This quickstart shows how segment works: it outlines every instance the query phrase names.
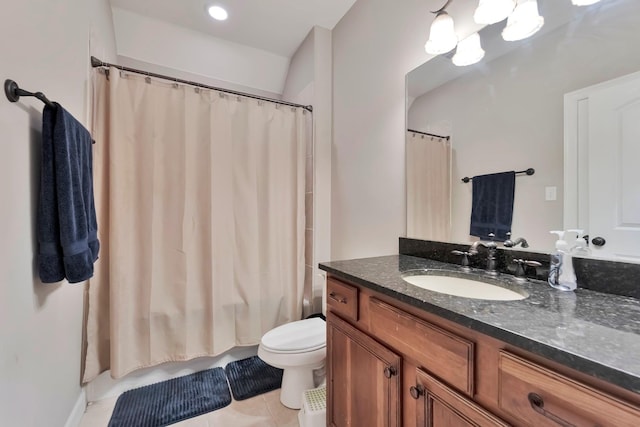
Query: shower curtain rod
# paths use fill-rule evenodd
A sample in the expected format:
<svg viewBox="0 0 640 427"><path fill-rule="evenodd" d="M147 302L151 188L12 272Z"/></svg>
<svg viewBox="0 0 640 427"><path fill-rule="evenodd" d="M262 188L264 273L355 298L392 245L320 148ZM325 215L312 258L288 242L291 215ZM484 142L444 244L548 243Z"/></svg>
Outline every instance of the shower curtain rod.
<svg viewBox="0 0 640 427"><path fill-rule="evenodd" d="M263 97L241 92L207 85L200 83L181 79L173 77L136 69L115 64L104 62L93 56L91 56L91 64L93 68L102 67L113 67L120 70L144 75L150 77L158 78L189 85L213 90L226 93L260 100L283 105L302 108L307 111L313 112L313 107L310 105L303 105L284 101L271 98Z"/></svg>
<svg viewBox="0 0 640 427"><path fill-rule="evenodd" d="M428 133L410 129L407 129L408 132L416 133L417 134L424 135L436 138L444 139L448 141L449 139L450 141L450 136L443 136L435 134Z"/></svg>

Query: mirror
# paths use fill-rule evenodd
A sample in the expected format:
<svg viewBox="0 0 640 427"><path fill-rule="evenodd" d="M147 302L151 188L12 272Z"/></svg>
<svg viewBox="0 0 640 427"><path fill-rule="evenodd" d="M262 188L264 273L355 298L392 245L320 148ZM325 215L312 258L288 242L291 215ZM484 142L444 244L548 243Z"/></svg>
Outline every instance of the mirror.
<svg viewBox="0 0 640 427"><path fill-rule="evenodd" d="M545 17L545 27L531 38L516 42L504 42L499 35L506 22L486 27L479 32L486 57L477 64L465 67L455 67L449 59L454 52L434 58L407 74L407 129L451 137L451 172L450 193L451 229L448 237L431 239L463 243L478 239L469 235L472 183L462 183L461 178L506 171L518 171L534 168L536 174L529 176L523 174L516 177L512 230L513 237L525 237L533 251L548 252L553 249L555 238L548 231L563 229L564 137L564 95L592 85L632 73L640 69L638 20L640 16L640 0L605 0L588 7L573 6L570 0L538 0L540 13ZM407 184L407 223L418 223L421 219L409 205L417 198L416 189ZM477 1L471 1L466 14L472 14ZM408 225L407 237L431 238L427 236L413 235ZM420 137L408 132L406 138ZM430 137L425 137L425 144L430 142Z"/></svg>

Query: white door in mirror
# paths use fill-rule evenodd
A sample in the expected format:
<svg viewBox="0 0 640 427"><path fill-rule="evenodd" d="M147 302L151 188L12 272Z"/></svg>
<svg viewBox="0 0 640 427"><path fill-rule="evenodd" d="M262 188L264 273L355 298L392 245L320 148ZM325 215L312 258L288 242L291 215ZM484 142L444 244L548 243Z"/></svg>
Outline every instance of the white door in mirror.
<svg viewBox="0 0 640 427"><path fill-rule="evenodd" d="M590 196L590 235L591 239L601 236L608 242L601 246L593 246L594 253L614 255L622 259L634 259L640 263L640 175L638 171L638 161L640 161L640 76L630 81L599 90L589 97L589 180Z"/></svg>
<svg viewBox="0 0 640 427"><path fill-rule="evenodd" d="M571 138L570 132L576 132L575 138L578 142L578 151L587 154L579 160L588 163L588 171L579 184L578 198L583 202L578 209L579 225L587 230L590 237L590 247L594 256L623 261L640 263L640 174L637 169L640 158L640 73L635 73L566 95L565 101L575 94L581 94L573 99L576 104L577 126L565 119L566 135Z"/></svg>

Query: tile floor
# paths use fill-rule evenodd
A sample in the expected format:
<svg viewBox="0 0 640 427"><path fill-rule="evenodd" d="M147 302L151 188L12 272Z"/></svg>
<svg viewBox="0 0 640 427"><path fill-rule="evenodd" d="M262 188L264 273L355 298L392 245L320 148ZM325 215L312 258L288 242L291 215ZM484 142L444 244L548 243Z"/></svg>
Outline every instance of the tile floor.
<svg viewBox="0 0 640 427"><path fill-rule="evenodd" d="M299 411L289 409L282 405L279 400L280 389L242 401L233 400L230 406L171 425L178 427L225 427L229 426L238 427L299 427L297 415ZM116 402L117 398L112 398L91 403L87 408L79 427L107 427L110 418Z"/></svg>

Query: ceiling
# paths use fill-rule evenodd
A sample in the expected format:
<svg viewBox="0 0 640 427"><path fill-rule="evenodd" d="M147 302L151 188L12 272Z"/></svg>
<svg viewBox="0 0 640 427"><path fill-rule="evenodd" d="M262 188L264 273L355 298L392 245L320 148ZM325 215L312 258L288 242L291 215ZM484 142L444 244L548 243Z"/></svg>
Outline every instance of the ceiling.
<svg viewBox="0 0 640 427"><path fill-rule="evenodd" d="M183 0L110 0L111 6L210 35L214 37L260 49L282 56L291 57L310 31L316 25L331 30L357 0ZM225 21L214 21L207 13L207 8L213 5L223 6L228 12L230 17Z"/></svg>

